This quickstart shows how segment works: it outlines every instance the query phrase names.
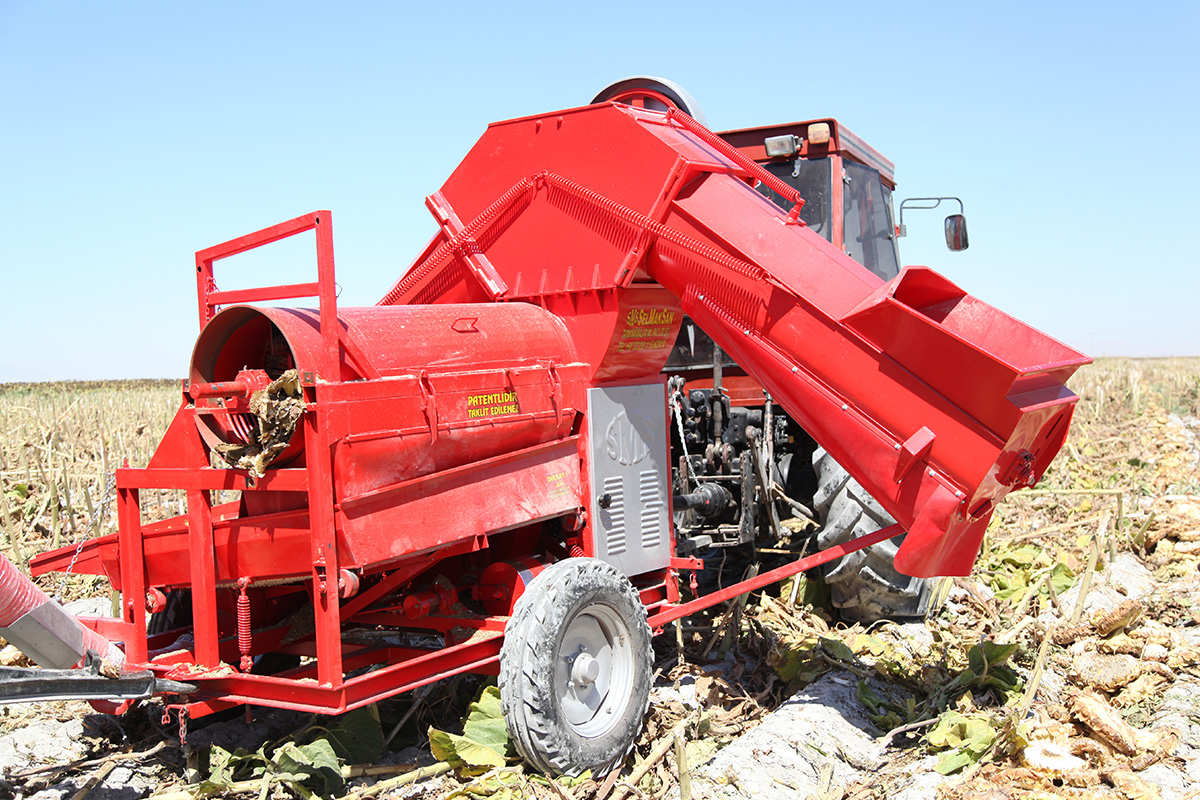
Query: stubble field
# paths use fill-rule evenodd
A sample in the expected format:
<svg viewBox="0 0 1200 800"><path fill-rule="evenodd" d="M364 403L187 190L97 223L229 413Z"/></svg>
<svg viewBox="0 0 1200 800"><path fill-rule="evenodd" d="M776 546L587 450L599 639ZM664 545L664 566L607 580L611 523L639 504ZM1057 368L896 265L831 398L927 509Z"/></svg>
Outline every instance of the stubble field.
<svg viewBox="0 0 1200 800"><path fill-rule="evenodd" d="M698 706L669 698L655 705L646 732L621 776L630 788L587 780L550 785L500 757L501 768L473 769L451 760L438 778L413 783L431 796L565 796L585 800L618 794L658 797L680 785L694 796L737 797L739 778L699 767L717 749L742 736L799 688L831 673L858 683L857 698L879 737L882 764L840 783L822 776L822 797L891 798L924 775L940 775L929 790L945 797L1198 797L1190 787L1200 779L1200 368L1200 359L1104 360L1079 372L1071 386L1082 397L1066 448L1036 491L1015 494L999 509L973 576L946 583L945 601L925 624L919 646L902 626L849 627L837 624L818 604L819 586L805 585L795 605L788 604L789 587L752 596L734 621L730 644L738 670L721 666L717 652L704 653L712 634L698 625L658 641L660 677L671 686L691 680L704 689ZM0 384L0 550L21 567L37 552L117 530L110 475L119 464L145 465L181 400L178 382ZM458 686L382 708L384 723L413 709L417 722L391 744L419 746L429 761L427 722L448 728L446 712L465 713ZM96 769L47 771L33 757L0 781L0 798L65 788L46 797L72 797ZM205 776L160 749L141 764L166 791ZM41 716L73 717L87 710L79 703L0 712L0 739ZM106 595L107 585L97 578L48 576L39 583L65 600ZM232 794L237 789L295 795L310 789L268 779L246 789L231 767L226 783L211 783L205 791ZM178 494L144 492L143 511L148 521L182 512ZM123 749L146 752L156 744L152 730L138 740L89 744L100 762ZM343 790L388 795L402 790L360 776ZM10 650L0 660L23 664ZM662 746L677 735L684 745Z"/></svg>

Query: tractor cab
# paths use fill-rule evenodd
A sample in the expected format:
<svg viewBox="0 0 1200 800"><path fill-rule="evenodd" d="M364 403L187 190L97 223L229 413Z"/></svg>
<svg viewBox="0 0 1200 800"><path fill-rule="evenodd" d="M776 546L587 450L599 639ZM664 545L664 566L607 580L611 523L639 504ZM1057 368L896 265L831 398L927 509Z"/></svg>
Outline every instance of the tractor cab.
<svg viewBox="0 0 1200 800"><path fill-rule="evenodd" d="M836 120L824 119L779 125L743 129L719 133L722 138L777 177L797 189L805 201L800 217L810 228L882 279L889 280L899 273L896 227L891 196L895 186L894 164ZM758 190L784 208L789 210L792 203L763 184Z"/></svg>
<svg viewBox="0 0 1200 800"><path fill-rule="evenodd" d="M892 196L895 186L894 163L833 118L740 129L716 134L776 177L797 190L805 202L799 217L815 232L885 281L898 276L900 269L897 238L904 236L903 210L933 209L943 201L957 201L960 211L945 218L947 248L955 252L967 249L968 241L961 200L953 197L908 198L901 205L899 225L893 210ZM703 124L707 124L703 111L689 92L670 80L647 76L634 76L610 84L593 97L592 103L612 101L654 110L679 109ZM757 189L786 211L791 209L793 202L762 183Z"/></svg>

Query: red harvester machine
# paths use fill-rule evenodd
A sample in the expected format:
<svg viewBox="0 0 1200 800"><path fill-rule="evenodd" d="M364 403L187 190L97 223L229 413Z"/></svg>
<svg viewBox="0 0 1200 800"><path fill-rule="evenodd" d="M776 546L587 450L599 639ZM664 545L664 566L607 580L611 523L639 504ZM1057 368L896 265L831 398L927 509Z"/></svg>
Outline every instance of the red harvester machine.
<svg viewBox="0 0 1200 800"><path fill-rule="evenodd" d="M1010 491L1035 484L1064 441L1076 399L1063 383L1087 358L977 299L925 267L907 267L886 281L803 222L797 190L651 90L588 106L493 124L428 204L441 229L387 296L372 308L337 307L330 213L321 210L196 253L200 332L176 416L147 468L117 470L119 533L35 558L33 569L106 575L122 595L120 619L73 618L1 569L0 633L50 669L26 680L5 674L12 696L162 697L168 711L192 718L244 703L337 714L463 672L497 674L512 740L531 763L549 772L607 771L628 753L648 704L652 634L675 619L906 532L895 566L911 576L967 575L995 505ZM674 513L718 513L776 489L766 454L802 435L821 443L897 523L717 591L695 596L704 561L677 541ZM742 429L751 455L705 479L692 469L730 455L727 435L704 454L678 454L692 433L672 427L664 368L686 319L707 334L769 397L779 419ZM213 266L223 259L306 231L316 232L317 282L239 291L218 291ZM140 518L139 491L186 490L187 514L151 525ZM311 296L317 309L254 306L250 303ZM717 381L709 404L734 422ZM214 505L216 490L239 490L240 500ZM672 468L689 489L674 497ZM73 670L92 652L91 670Z"/></svg>

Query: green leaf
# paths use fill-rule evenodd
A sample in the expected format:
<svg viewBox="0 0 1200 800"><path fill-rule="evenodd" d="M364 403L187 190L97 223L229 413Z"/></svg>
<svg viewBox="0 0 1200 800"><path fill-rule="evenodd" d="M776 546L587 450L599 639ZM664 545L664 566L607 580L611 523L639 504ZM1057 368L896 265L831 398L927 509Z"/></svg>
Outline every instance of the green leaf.
<svg viewBox="0 0 1200 800"><path fill-rule="evenodd" d="M224 794L235 781L254 778L262 774L266 768L266 760L262 753L250 753L241 749L231 752L217 745L212 745L208 750L209 766L209 776L201 781L197 794L203 796Z"/></svg>
<svg viewBox="0 0 1200 800"><path fill-rule="evenodd" d="M980 756L991 747L997 735L989 720L975 716L971 716L967 718L963 736L963 748Z"/></svg>
<svg viewBox="0 0 1200 800"><path fill-rule="evenodd" d="M340 770L340 764L331 744L327 739L322 738L305 745L298 745L292 742L283 743L272 755L273 777L288 784L302 794L301 787L323 797L337 796L343 793L345 786Z"/></svg>
<svg viewBox="0 0 1200 800"><path fill-rule="evenodd" d="M1059 563L1052 569L1051 574L1050 583L1058 595L1064 593L1074 585L1075 577L1071 570L1064 564Z"/></svg>
<svg viewBox="0 0 1200 800"><path fill-rule="evenodd" d="M880 707L885 705L885 700L877 695L869 686L865 680L860 680L857 687L856 694L857 699L872 713L878 713Z"/></svg>
<svg viewBox="0 0 1200 800"><path fill-rule="evenodd" d="M487 686L482 690L480 698L471 705L464 727L464 736L497 751L503 756L512 752L509 742L506 725L501 708L500 693L497 686Z"/></svg>
<svg viewBox="0 0 1200 800"><path fill-rule="evenodd" d="M232 775L234 766L233 759L235 754L217 745L212 745L209 751L209 777L203 782L214 787L227 787L233 783Z"/></svg>
<svg viewBox="0 0 1200 800"><path fill-rule="evenodd" d="M828 654L834 658L843 661L853 663L855 659L854 651L842 641L838 639L830 637L822 637L820 642L823 650Z"/></svg>
<svg viewBox="0 0 1200 800"><path fill-rule="evenodd" d="M505 757L491 748L463 736L442 731L431 727L428 732L432 754L439 760L452 764L476 767L497 767L505 765Z"/></svg>
<svg viewBox="0 0 1200 800"><path fill-rule="evenodd" d="M968 654L969 669L978 676L983 677L993 668L1003 665L1020 646L1016 643L1002 645L985 640L979 644L972 647Z"/></svg>
<svg viewBox="0 0 1200 800"><path fill-rule="evenodd" d="M471 704L462 735L453 734L433 728L429 729L430 746L434 756L443 762L478 767L502 767L512 752L500 706L499 689L494 686L487 686L481 693L480 698Z"/></svg>
<svg viewBox="0 0 1200 800"><path fill-rule="evenodd" d="M336 724L328 731L327 738L337 756L345 762L351 764L375 763L384 752L384 741L377 705L371 705L348 712L336 718Z"/></svg>
<svg viewBox="0 0 1200 800"><path fill-rule="evenodd" d="M998 734L991 719L981 715L967 716L953 711L943 714L938 723L926 737L932 749L948 751L940 758L935 768L940 774L949 774L957 771L983 757L992 747Z"/></svg>
<svg viewBox="0 0 1200 800"><path fill-rule="evenodd" d="M939 774L946 775L952 774L973 763L976 759L966 752L961 750L955 750L944 753L940 758L934 768Z"/></svg>
<svg viewBox="0 0 1200 800"><path fill-rule="evenodd" d="M225 786L244 776L246 767L250 767L252 772L256 767L260 772L265 763L265 758L259 753L250 753L241 749L231 752L217 745L211 745L209 752L209 776L208 781L216 785Z"/></svg>

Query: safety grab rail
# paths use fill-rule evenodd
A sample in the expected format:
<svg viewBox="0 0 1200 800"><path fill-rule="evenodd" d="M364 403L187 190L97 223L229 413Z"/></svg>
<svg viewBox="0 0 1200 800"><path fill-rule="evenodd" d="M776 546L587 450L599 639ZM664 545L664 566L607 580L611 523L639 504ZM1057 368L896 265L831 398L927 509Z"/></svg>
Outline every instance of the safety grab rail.
<svg viewBox="0 0 1200 800"><path fill-rule="evenodd" d="M196 252L197 292L200 328L204 327L215 315L217 307L236 303L257 302L318 296L321 333L324 353L324 363L320 365L320 374L327 380L338 380L341 357L334 269L331 211L318 210ZM270 286L228 291L218 291L214 278L213 263L310 230L315 231L318 278L316 282Z"/></svg>

